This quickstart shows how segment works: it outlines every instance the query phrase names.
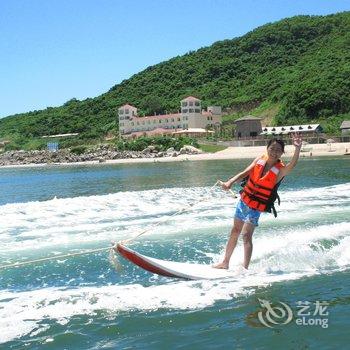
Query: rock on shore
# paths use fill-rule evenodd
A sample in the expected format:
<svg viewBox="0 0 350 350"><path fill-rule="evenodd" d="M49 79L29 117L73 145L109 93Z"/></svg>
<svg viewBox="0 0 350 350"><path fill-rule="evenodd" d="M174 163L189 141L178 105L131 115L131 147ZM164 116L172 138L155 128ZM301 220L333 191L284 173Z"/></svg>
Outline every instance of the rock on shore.
<svg viewBox="0 0 350 350"><path fill-rule="evenodd" d="M171 157L175 157L181 154L197 154L202 153L202 151L192 146L184 146L180 151L176 151L172 148L170 148L164 152L157 151L155 146L149 146L142 151L123 151L115 150L114 147L107 145L100 145L89 151L79 154L73 153L68 149L64 149L52 152L46 150L22 151L10 151L0 154L0 166L11 165L37 164L69 163L95 161L103 162L107 160L122 159L149 158Z"/></svg>

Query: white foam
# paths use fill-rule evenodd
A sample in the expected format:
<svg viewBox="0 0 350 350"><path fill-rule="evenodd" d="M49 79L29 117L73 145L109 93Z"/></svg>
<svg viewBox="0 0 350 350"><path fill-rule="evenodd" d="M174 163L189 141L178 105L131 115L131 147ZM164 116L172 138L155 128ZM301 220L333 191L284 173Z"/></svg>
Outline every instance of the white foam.
<svg viewBox="0 0 350 350"><path fill-rule="evenodd" d="M281 276L275 276L247 274L238 280L206 281L179 281L172 283L147 287L137 284L118 286L90 287L82 287L75 289L48 288L26 292L16 292L4 291L0 292L0 327L2 331L0 335L0 343L12 340L34 331L36 335L46 328L41 329L40 322L48 318L62 324L67 323L72 316L79 315L94 315L98 311L106 312L106 317L117 317L119 312L139 310L146 311L161 309L197 309L210 306L219 300L229 300L236 296L243 294L247 295L253 292L255 286L265 286L273 282L298 278L299 274L292 274Z"/></svg>
<svg viewBox="0 0 350 350"><path fill-rule="evenodd" d="M12 253L19 252L25 256L25 252L57 250L62 252L78 246L108 244L112 241L129 238L146 229L152 237L174 235L183 232L189 235L195 229L209 232L220 227L226 233L231 225L235 201L230 195L218 189L210 192L208 187L180 189L174 188L133 192L126 192L106 195L58 199L42 202L35 202L11 204L0 206L0 216L1 220L0 231L1 244L0 249L0 255L7 259ZM321 189L307 189L300 191L282 191L281 196L283 200L276 223L280 225L284 223L324 220L328 218L331 223L335 215L345 215L349 212L350 204L350 197L346 195L350 190L350 184L342 184ZM270 214L264 214L261 218L261 225L268 224L274 224L274 220ZM190 209L174 217L171 216L181 209ZM164 222L156 227L152 227L160 221ZM191 208L187 204L198 203Z"/></svg>
<svg viewBox="0 0 350 350"><path fill-rule="evenodd" d="M219 190L209 192L209 188L189 188L183 189L171 188L167 189L117 193L108 195L57 199L48 201L11 204L0 206L0 237L2 242L0 252L21 251L46 248L53 246L62 246L103 242L128 238L160 221L165 223L151 230L152 234L168 235L196 228L210 229L219 226L228 228L231 224L235 201L230 195ZM319 189L307 189L300 191L281 191L282 203L279 213L278 222L307 220L334 215L342 215L348 211L350 206L350 197L345 195L350 192L350 184L345 184ZM175 217L169 217L181 209L188 208L188 203L197 203L192 209ZM262 216L261 223L269 222L274 219L268 214Z"/></svg>
<svg viewBox="0 0 350 350"><path fill-rule="evenodd" d="M322 225L315 228L299 229L290 228L289 232L276 232L272 231L265 235L260 237L258 235L253 239L254 251L250 268L256 271L269 271L267 272L282 271L285 273L304 271L322 271L323 268L336 267L340 265L346 265L350 258L350 251L343 242L350 237L350 222L343 222L338 224ZM230 263L231 268L242 263L243 259L243 246L240 241L235 250ZM337 243L337 247L330 250L323 248L322 240L335 240ZM217 254L210 254L215 262L221 261L224 253L222 250L221 255Z"/></svg>
<svg viewBox="0 0 350 350"><path fill-rule="evenodd" d="M217 211L221 210L223 202L232 203L231 199L221 192L213 192L208 195L209 200L205 202L201 201L191 213L173 218L169 217L181 209L189 208L188 203L193 202L194 198L201 199L210 189L182 189L180 194L180 189L172 189L117 193L109 195L71 198L65 199L56 199L44 202L34 202L4 205L0 207L0 215L1 219L0 234L2 244L0 248L0 252L8 253L12 251L21 251L47 248L51 246L71 245L124 239L133 236L148 226L150 227L159 221L165 222L158 229L158 233L164 232L164 227L173 231L179 223L185 227L190 227L194 220L200 221L204 214L203 210L213 207L218 206ZM197 225L204 227L206 223ZM215 226L215 221L210 224Z"/></svg>
<svg viewBox="0 0 350 350"><path fill-rule="evenodd" d="M333 247L330 250L328 254L336 263L339 267L349 267L350 265L350 237L348 236L347 236L339 242L339 244Z"/></svg>

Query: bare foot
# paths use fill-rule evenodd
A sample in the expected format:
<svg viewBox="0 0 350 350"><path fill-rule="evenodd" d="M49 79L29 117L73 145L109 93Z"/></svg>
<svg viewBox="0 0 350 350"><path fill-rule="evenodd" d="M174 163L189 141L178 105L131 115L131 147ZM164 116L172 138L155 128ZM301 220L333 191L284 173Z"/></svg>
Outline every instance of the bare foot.
<svg viewBox="0 0 350 350"><path fill-rule="evenodd" d="M229 265L223 262L222 263L218 263L218 264L212 266L213 268L222 269L228 269Z"/></svg>
<svg viewBox="0 0 350 350"><path fill-rule="evenodd" d="M236 274L244 274L248 272L248 268L247 270L243 265L238 265L240 266L237 266L235 270L234 270Z"/></svg>

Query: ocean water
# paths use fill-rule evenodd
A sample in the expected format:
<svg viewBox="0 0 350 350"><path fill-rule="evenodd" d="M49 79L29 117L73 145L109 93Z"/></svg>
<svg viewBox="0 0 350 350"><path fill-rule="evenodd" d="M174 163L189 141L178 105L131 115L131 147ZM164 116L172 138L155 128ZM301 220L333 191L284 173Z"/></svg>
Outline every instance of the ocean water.
<svg viewBox="0 0 350 350"><path fill-rule="evenodd" d="M191 281L172 279L151 274L119 258L124 269L118 271L110 264L108 248L110 243L129 238L144 230L150 230L132 243L131 248L149 256L177 261L211 264L221 259L231 225L236 199L218 187L212 187L218 179L226 179L250 164L247 160L208 161L123 165L73 166L56 166L37 168L0 168L0 266L12 263L106 247L102 252L0 270L0 349L221 349L226 348L249 349L344 349L349 348L350 278L350 159L346 157L301 159L293 172L284 182L280 190L282 202L276 219L270 214L264 214L253 237L254 249L249 272L243 272L238 269L244 256L241 239L233 255L230 267L237 271L237 276L225 279ZM191 209L177 216L172 214L194 203Z"/></svg>

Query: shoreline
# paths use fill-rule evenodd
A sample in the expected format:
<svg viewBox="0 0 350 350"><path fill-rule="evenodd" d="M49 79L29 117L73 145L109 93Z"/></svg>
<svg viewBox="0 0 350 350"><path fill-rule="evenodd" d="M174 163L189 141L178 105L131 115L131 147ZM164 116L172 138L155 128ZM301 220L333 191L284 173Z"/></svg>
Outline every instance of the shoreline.
<svg viewBox="0 0 350 350"><path fill-rule="evenodd" d="M97 160L90 161L76 162L43 163L35 164L37 163L9 165L4 165L0 166L0 169L15 168L48 167L96 165L132 164L155 163L190 161L244 159L254 159L265 152L266 148L265 146L253 146L249 147L229 147L224 150L215 153L189 154L185 154L174 157L146 158L130 158L107 160L101 162ZM350 142L346 143L320 144L314 144L305 146L306 151L302 151L300 154L300 158L327 157L349 155L350 160ZM282 159L292 157L294 150L294 146L286 145Z"/></svg>

